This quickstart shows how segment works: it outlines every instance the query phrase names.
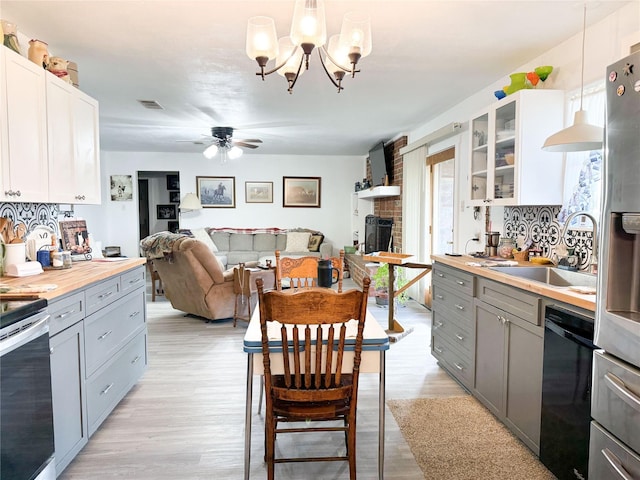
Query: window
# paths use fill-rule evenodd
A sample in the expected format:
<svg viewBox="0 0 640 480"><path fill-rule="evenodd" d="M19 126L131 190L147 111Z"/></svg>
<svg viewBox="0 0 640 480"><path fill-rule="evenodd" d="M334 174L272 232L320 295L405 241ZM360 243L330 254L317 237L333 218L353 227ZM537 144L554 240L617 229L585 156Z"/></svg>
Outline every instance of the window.
<svg viewBox="0 0 640 480"><path fill-rule="evenodd" d="M568 216L574 212L585 211L592 214L595 218L599 218L601 205L601 187L603 160L603 149L584 152L571 152L566 154L565 168L564 195L563 204L557 220L563 224ZM594 125L604 126L605 120L605 103L606 95L604 82L599 82L584 89L583 102L583 109L588 112L588 122ZM568 118L573 119L574 113L580 109L580 95L579 91L570 98L568 109ZM581 228L580 222L580 215L574 219L570 228ZM589 221L584 227L589 230L593 229Z"/></svg>

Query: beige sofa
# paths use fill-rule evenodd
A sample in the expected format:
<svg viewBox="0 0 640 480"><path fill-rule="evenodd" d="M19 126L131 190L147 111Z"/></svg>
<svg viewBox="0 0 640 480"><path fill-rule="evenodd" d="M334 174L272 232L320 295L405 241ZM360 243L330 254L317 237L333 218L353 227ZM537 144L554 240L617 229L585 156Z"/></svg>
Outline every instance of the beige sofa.
<svg viewBox="0 0 640 480"><path fill-rule="evenodd" d="M236 298L233 279L233 269L225 270L222 263L205 243L185 235L162 232L147 237L140 242L142 253L152 262L162 281L166 297L175 309L211 320L233 318ZM275 288L275 275L271 272L270 284L268 288Z"/></svg>
<svg viewBox="0 0 640 480"><path fill-rule="evenodd" d="M317 256L323 258L334 256L332 243L326 239L322 233L314 230L301 228L284 230L275 228L265 229L205 228L179 231L184 234L191 235L206 243L208 236L212 242L210 246L218 259L222 262L226 269L242 263L257 262L264 265L268 259L275 265L275 251L280 249L282 257Z"/></svg>

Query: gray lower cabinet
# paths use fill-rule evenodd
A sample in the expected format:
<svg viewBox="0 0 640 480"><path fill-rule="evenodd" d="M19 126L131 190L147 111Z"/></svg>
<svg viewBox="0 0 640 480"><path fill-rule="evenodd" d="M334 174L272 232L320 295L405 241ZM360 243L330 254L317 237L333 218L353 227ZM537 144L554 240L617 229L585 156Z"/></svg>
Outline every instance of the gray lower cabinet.
<svg viewBox="0 0 640 480"><path fill-rule="evenodd" d="M489 280L437 262L433 266L432 287L433 298L431 352L438 360L440 365L462 384L535 453L539 453L544 335L542 298L502 283Z"/></svg>
<svg viewBox="0 0 640 480"><path fill-rule="evenodd" d="M532 450L538 455L539 449L542 385L543 347L544 329L540 324L540 298L526 293L518 289L484 279L478 279L478 296L475 301L475 365L474 392L477 398L502 421ZM495 298L500 298L500 308L487 302ZM512 312L526 311L526 320ZM512 311L509 307L512 301L515 306ZM492 293L488 296L483 293L487 291ZM523 311L523 305L529 305Z"/></svg>
<svg viewBox="0 0 640 480"><path fill-rule="evenodd" d="M431 349L432 353L438 360L441 366L446 369L464 386L471 390L473 386L474 358L473 351L474 346L473 331L473 305L474 275L435 263L432 285L433 306L432 311L432 326Z"/></svg>
<svg viewBox="0 0 640 480"><path fill-rule="evenodd" d="M50 338L52 385L52 393L54 421L55 454L56 472L61 473L86 444L89 438L87 425L86 402L86 394L84 384L85 367L84 360L84 342L83 323L81 321Z"/></svg>
<svg viewBox="0 0 640 480"><path fill-rule="evenodd" d="M49 303L50 327L51 367L56 467L57 476L61 474L119 402L144 373L147 365L147 339L144 266L140 266L73 292Z"/></svg>

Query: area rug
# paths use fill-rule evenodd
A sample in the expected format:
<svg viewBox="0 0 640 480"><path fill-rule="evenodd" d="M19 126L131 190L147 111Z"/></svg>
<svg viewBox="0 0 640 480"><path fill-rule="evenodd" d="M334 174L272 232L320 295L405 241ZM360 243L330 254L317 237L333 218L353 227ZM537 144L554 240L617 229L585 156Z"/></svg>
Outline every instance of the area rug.
<svg viewBox="0 0 640 480"><path fill-rule="evenodd" d="M472 396L459 396L444 398L426 398L407 400L389 400L387 403L426 480L436 479L459 480L513 480L517 479L538 480L552 480L556 478L538 461L534 454Z"/></svg>

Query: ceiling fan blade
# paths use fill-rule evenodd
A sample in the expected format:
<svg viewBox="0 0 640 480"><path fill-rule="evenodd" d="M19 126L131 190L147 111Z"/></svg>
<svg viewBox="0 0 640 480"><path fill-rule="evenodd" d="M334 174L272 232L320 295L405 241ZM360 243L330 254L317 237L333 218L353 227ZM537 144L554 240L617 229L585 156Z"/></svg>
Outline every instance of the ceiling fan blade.
<svg viewBox="0 0 640 480"><path fill-rule="evenodd" d="M259 143L263 143L262 140L258 139L238 139L233 141L238 142L244 142Z"/></svg>
<svg viewBox="0 0 640 480"><path fill-rule="evenodd" d="M233 141L233 144L237 146L254 149L258 148L258 145L255 145L243 142L244 141Z"/></svg>

